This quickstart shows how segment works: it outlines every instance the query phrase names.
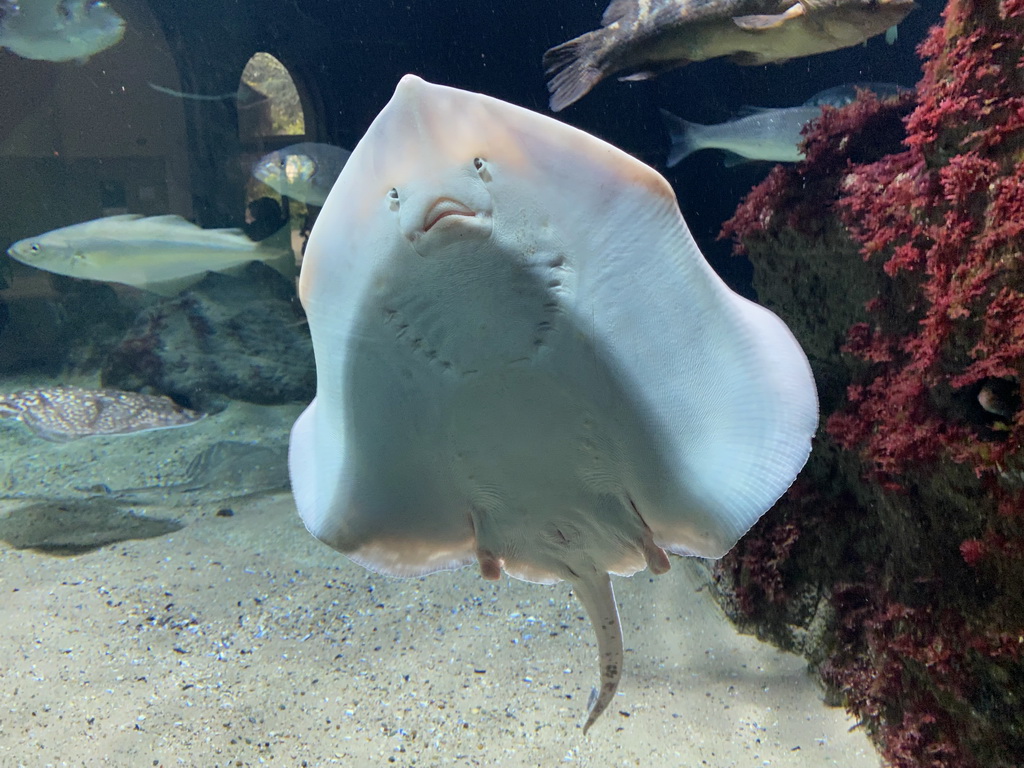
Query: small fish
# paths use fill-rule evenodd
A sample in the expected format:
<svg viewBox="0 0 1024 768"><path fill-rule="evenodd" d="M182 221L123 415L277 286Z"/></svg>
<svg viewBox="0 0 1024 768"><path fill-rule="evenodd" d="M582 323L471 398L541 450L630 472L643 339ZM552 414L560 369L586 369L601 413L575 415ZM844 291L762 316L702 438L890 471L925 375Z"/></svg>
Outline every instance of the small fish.
<svg viewBox="0 0 1024 768"><path fill-rule="evenodd" d="M849 104L856 100L859 91L869 91L880 99L894 98L915 89L894 83L878 82L856 82L836 86L820 91L804 102L804 106L830 106L838 108Z"/></svg>
<svg viewBox="0 0 1024 768"><path fill-rule="evenodd" d="M911 89L896 84L864 82L840 85L816 93L801 106L786 108L751 108L746 116L718 124L704 125L684 120L665 110L661 111L671 137L671 148L666 165L671 168L690 154L703 149L722 149L730 154L724 165L730 166L749 160L780 162L796 162L804 158L800 146L803 138L802 132L807 123L820 116L822 106L842 107L854 101L859 90L871 91L881 98L893 97Z"/></svg>
<svg viewBox="0 0 1024 768"><path fill-rule="evenodd" d="M621 80L644 80L681 65L726 56L741 65L756 65L787 60L856 45L901 21L914 6L913 0L750 0L613 0L602 16L602 27L546 51L543 60L547 75L551 109L558 112L581 98L607 76L622 72Z"/></svg>
<svg viewBox="0 0 1024 768"><path fill-rule="evenodd" d="M986 380L980 388L977 395L977 402L986 413L1001 417L1008 420L1013 418L1021 403L1020 387L1015 380L991 378Z"/></svg>
<svg viewBox="0 0 1024 768"><path fill-rule="evenodd" d="M0 46L26 59L62 62L74 60L84 62L92 55L116 45L124 36L126 21L104 2L93 0L0 0Z"/></svg>
<svg viewBox="0 0 1024 768"><path fill-rule="evenodd" d="M295 268L288 227L264 241L254 242L237 229L203 229L177 215L145 217L129 214L102 218L68 226L16 242L7 250L11 257L32 267L76 278L126 284L164 295L174 295L203 278L207 271L225 272L255 260L265 262L288 276L293 274Z"/></svg>
<svg viewBox="0 0 1024 768"><path fill-rule="evenodd" d="M713 125L704 125L686 121L664 110L660 110L670 133L671 146L666 165L672 167L691 154L702 149L720 149L729 152L731 156L726 165L733 165L744 160L754 160L780 162L796 162L804 157L800 149L801 132L807 123L821 115L821 106L800 106L788 108L759 110L745 117Z"/></svg>
<svg viewBox="0 0 1024 768"><path fill-rule="evenodd" d="M204 414L180 406L169 398L112 389L91 390L72 386L57 386L51 388L24 390L0 397L0 419L11 418L21 422L40 438L56 442L64 442L95 435L114 435L184 426L205 418Z"/></svg>
<svg viewBox="0 0 1024 768"><path fill-rule="evenodd" d="M189 93L162 86L152 82L147 82L148 86L155 91L167 95L177 98L188 100L216 102L238 100L239 96L238 90L219 94L203 94Z"/></svg>
<svg viewBox="0 0 1024 768"><path fill-rule="evenodd" d="M305 142L292 145L270 153L261 158L253 167L253 176L282 195L303 203L320 207L326 202L327 196L351 153L343 148L321 143Z"/></svg>

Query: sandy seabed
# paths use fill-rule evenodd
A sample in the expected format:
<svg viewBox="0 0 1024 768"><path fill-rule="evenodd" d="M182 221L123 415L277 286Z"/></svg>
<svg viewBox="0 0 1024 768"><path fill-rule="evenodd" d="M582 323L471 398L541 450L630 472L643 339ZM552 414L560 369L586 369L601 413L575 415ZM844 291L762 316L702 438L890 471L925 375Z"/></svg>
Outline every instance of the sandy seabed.
<svg viewBox="0 0 1024 768"><path fill-rule="evenodd" d="M881 763L863 731L841 709L827 708L803 660L736 632L703 588L705 576L697 564L675 557L669 574L615 580L627 651L624 676L615 702L585 737L582 732L588 696L598 674L595 641L586 615L566 584L543 586L508 579L486 583L474 567L405 581L370 573L312 538L302 526L287 492L231 500L190 497L188 506L132 505L132 515L177 521L184 527L147 538L120 541L64 556L0 541L0 765L5 766L464 766L583 766L877 768ZM192 427L101 443L111 472L133 465L146 450L188 458L187 443L220 433L255 440L230 421L253 423L252 410L233 415ZM33 489L32 468L58 482L62 472L54 457L72 466L72 452L96 448L36 445L29 434L8 431L7 474ZM0 500L0 523L16 521L38 498ZM262 421L281 439L292 411ZM83 507L53 504L71 530Z"/></svg>

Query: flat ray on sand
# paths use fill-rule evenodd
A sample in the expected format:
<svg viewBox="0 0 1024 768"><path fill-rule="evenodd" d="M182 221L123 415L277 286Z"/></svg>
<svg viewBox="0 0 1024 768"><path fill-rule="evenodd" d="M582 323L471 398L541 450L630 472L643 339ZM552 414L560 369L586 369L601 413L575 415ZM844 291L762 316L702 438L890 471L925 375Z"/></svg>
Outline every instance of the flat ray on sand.
<svg viewBox="0 0 1024 768"><path fill-rule="evenodd" d="M658 173L615 147L550 118L491 98L406 77L349 158L311 234L300 279L300 297L307 313L317 364L317 395L291 430L289 465L297 508L312 534L372 570L410 577L478 562L484 578L499 579L503 570L516 578L548 584L568 579L585 607L597 634L601 676L584 729L589 728L614 697L624 661L621 628L609 574L663 573L671 566L668 553L718 558L784 493L806 461L817 422L817 396L808 361L786 325L771 312L731 292L706 263L684 223L670 185Z"/></svg>
<svg viewBox="0 0 1024 768"><path fill-rule="evenodd" d="M8 514L0 515L0 539L16 549L29 549L57 556L68 556L84 553L121 541L159 537L180 530L185 524L179 520L152 516L121 507L110 501L102 499L83 500L57 500L35 501L15 507Z"/></svg>
<svg viewBox="0 0 1024 768"><path fill-rule="evenodd" d="M167 397L110 389L91 390L73 386L56 386L47 388L23 390L0 397L0 419L9 418L20 421L39 437L56 442L64 442L95 435L116 435L189 425L203 418L205 414L182 407Z"/></svg>

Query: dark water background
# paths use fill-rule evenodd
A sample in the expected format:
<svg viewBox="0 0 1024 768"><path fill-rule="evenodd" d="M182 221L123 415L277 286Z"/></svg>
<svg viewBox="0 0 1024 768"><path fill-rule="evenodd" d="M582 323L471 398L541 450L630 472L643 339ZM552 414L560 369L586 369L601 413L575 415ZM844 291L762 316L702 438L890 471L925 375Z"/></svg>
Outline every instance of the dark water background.
<svg viewBox="0 0 1024 768"><path fill-rule="evenodd" d="M482 92L538 111L547 112L547 93L541 58L546 49L599 26L605 2L519 0L511 2L413 0L405 2L315 0L294 0L284 3L248 5L263 19L266 11L279 20L258 25L252 30L258 44L317 85L323 105L324 135L315 138L351 147L389 97L400 75L411 72L436 82ZM741 67L722 60L693 64L644 83L605 82L558 117L613 143L663 171L676 190L686 220L712 265L736 288L748 294L748 268L742 260L730 257L730 244L716 240L722 222L729 217L744 194L766 174L771 164L757 163L726 169L720 152L698 153L670 171L663 167L669 140L657 110L662 107L695 122L718 122L731 118L744 106L796 106L819 90L850 81L886 81L911 86L920 78L920 63L915 50L930 26L940 22L941 3L923 3L900 24L897 44L889 46L880 35L864 45L776 65Z"/></svg>

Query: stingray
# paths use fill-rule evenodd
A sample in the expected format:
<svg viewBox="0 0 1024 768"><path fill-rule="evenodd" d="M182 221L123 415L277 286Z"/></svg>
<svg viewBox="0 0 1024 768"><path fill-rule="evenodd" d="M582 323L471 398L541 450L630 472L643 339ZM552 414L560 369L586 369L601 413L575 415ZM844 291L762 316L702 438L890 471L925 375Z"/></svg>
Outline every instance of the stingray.
<svg viewBox="0 0 1024 768"><path fill-rule="evenodd" d="M407 75L353 152L311 233L300 278L300 296L309 320L317 367L317 395L291 429L289 466L297 509L312 534L373 571L409 577L477 562L484 579L498 579L503 571L519 579L548 584L568 579L590 617L598 640L601 684L592 694L585 732L614 698L623 666L622 632L609 576L669 570L669 554L720 558L786 490L807 459L817 422L816 393L807 359L785 324L771 312L731 292L706 263L683 221L669 183L653 169L603 141L542 115L486 96L431 84Z"/></svg>
<svg viewBox="0 0 1024 768"><path fill-rule="evenodd" d="M158 503L170 494L200 493L205 497L219 500L243 497L286 489L289 483L285 447L253 444L236 441L220 441L208 447L191 460L186 469L184 480L176 483L120 489L112 492L119 501L137 503Z"/></svg>
<svg viewBox="0 0 1024 768"><path fill-rule="evenodd" d="M39 437L55 442L64 442L97 435L116 435L186 426L205 418L204 414L180 406L168 397L111 389L85 389L73 386L56 386L48 388L23 390L0 397L0 419L10 418L21 422Z"/></svg>

